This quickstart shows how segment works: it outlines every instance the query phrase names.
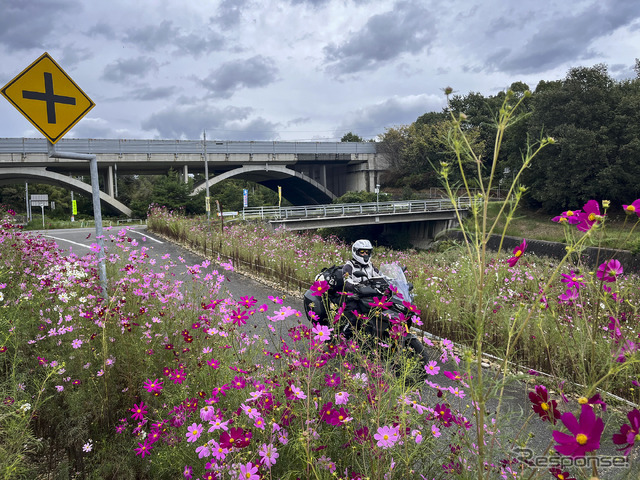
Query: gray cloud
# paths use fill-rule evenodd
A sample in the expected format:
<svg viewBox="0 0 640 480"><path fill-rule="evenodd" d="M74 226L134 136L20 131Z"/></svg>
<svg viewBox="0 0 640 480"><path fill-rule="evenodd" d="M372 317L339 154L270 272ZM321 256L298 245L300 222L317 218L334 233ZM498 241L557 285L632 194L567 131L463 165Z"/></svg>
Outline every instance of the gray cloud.
<svg viewBox="0 0 640 480"><path fill-rule="evenodd" d="M374 138L378 135L383 134L386 128L402 125L407 125L413 122L420 116L427 112L436 111L440 112L445 105L444 96L428 95L423 94L404 97L392 97L383 102L367 106L347 114L344 120L335 131L335 138L340 138L344 133L351 132L367 139Z"/></svg>
<svg viewBox="0 0 640 480"><path fill-rule="evenodd" d="M365 26L340 45L331 43L323 49L327 71L338 76L369 70L374 70L394 60L405 53L418 54L432 42L436 32L435 23L428 9L419 2L413 4L406 1L399 1L390 11L370 17Z"/></svg>
<svg viewBox="0 0 640 480"><path fill-rule="evenodd" d="M142 123L142 128L146 130L157 131L160 138L176 138L191 139L200 138L203 130L207 130L207 137L213 139L236 140L271 140L277 137L277 124L268 121L260 117L249 118L254 111L250 108L228 107L220 109L215 107L205 107L198 106L177 106L165 109L150 116Z"/></svg>
<svg viewBox="0 0 640 480"><path fill-rule="evenodd" d="M222 98L230 98L239 88L255 88L267 86L277 80L278 69L272 59L259 56L255 56L245 60L236 60L227 62L223 64L217 69L213 71L205 78L198 82L207 89L213 97Z"/></svg>
<svg viewBox="0 0 640 480"><path fill-rule="evenodd" d="M141 57L126 59L120 59L113 63L107 65L104 69L102 77L103 79L116 83L128 81L132 79L138 79L144 77L150 72L158 70L158 63L153 57Z"/></svg>
<svg viewBox="0 0 640 480"><path fill-rule="evenodd" d="M621 0L614 2L594 2L581 11L561 17L556 12L551 20L542 24L519 51L509 48L498 51L487 58L487 65L493 70L500 70L508 73L523 74L544 71L560 66L566 62L592 58L597 55L590 45L597 39L610 34L617 29L631 24L634 20L640 18L640 3L635 0Z"/></svg>
<svg viewBox="0 0 640 480"><path fill-rule="evenodd" d="M132 30L126 33L123 40L127 43L133 44L146 51L154 51L169 48L176 54L187 54L197 57L208 52L220 50L223 46L225 42L225 37L209 28L206 35L202 35L189 32L185 32L174 26L172 21L166 20L157 25L149 25Z"/></svg>
<svg viewBox="0 0 640 480"><path fill-rule="evenodd" d="M239 25L242 15L242 10L248 0L223 0L218 7L217 15L211 18L212 23L225 27L235 26Z"/></svg>
<svg viewBox="0 0 640 480"><path fill-rule="evenodd" d="M169 98L174 94L176 90L176 86L170 86L151 88L146 86L144 87L136 88L130 92L130 99L137 100L146 101L150 101Z"/></svg>
<svg viewBox="0 0 640 480"><path fill-rule="evenodd" d="M52 33L58 26L58 21L67 14L82 9L81 3L71 0L14 0L2 2L0 18L0 44L4 45L9 50L25 50L33 48L49 49L53 46L51 42Z"/></svg>

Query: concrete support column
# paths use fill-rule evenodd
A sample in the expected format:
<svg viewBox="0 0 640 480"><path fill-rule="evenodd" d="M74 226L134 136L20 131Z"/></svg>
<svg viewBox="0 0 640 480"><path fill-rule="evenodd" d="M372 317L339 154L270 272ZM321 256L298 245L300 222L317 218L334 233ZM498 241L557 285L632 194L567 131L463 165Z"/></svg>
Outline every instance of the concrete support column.
<svg viewBox="0 0 640 480"><path fill-rule="evenodd" d="M185 184L188 183L188 178L189 180L188 173L188 166L185 164L183 168L183 181Z"/></svg>
<svg viewBox="0 0 640 480"><path fill-rule="evenodd" d="M321 169L321 181L320 183L326 188L328 188L327 181L327 170L326 172L327 167L326 164L322 164Z"/></svg>
<svg viewBox="0 0 640 480"><path fill-rule="evenodd" d="M107 192L110 196L115 198L114 181L114 176L113 167L110 165L107 170L105 186Z"/></svg>

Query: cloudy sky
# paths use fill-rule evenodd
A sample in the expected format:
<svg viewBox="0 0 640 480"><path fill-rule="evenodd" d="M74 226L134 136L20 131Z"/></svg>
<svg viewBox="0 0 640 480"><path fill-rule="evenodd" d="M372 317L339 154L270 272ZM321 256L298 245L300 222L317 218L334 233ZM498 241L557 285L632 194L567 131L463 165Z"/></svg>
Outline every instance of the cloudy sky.
<svg viewBox="0 0 640 480"><path fill-rule="evenodd" d="M634 78L633 64L640 55L640 1L633 0L269 0L0 0L0 88L46 51L97 105L65 137L199 139L205 129L210 140L338 141L348 131L368 139L384 132L387 127L408 124L427 111L440 111L446 101L442 90L448 86L463 95L473 91L490 96L519 80L534 89L539 80L563 79L570 68L605 63L615 79ZM0 97L0 137L43 137L6 99Z"/></svg>

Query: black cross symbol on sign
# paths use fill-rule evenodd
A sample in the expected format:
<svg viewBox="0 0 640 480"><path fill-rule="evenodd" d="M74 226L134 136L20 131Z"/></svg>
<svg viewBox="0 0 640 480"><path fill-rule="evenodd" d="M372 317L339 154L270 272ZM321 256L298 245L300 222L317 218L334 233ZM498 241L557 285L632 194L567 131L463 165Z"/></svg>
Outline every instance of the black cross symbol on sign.
<svg viewBox="0 0 640 480"><path fill-rule="evenodd" d="M52 74L48 72L44 72L45 93L30 91L23 90L22 93L23 98L28 99L39 100L46 101L47 107L47 120L49 124L56 124L56 115L55 104L57 103L71 105L75 105L77 100L73 97L59 95L55 95L53 89L53 79Z"/></svg>

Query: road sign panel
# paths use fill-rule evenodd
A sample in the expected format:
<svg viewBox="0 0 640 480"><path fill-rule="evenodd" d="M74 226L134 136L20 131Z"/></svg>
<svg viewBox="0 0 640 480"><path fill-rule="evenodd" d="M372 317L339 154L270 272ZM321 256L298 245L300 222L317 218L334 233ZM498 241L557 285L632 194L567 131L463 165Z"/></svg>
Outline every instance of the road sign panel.
<svg viewBox="0 0 640 480"><path fill-rule="evenodd" d="M95 104L54 60L46 52L36 60L1 89L0 93L22 113L38 130L54 144L68 132Z"/></svg>

